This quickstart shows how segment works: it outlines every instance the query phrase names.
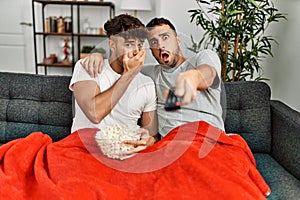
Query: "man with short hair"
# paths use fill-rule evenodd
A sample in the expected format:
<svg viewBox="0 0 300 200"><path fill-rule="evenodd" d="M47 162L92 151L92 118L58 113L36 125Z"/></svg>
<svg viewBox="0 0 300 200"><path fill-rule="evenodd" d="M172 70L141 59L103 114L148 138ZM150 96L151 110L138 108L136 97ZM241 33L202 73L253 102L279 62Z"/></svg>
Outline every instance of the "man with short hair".
<svg viewBox="0 0 300 200"><path fill-rule="evenodd" d="M137 18L129 15L120 15L104 23L104 27L109 39L108 44L111 51L111 55L109 59L104 61L104 65L100 76L93 78L85 71L79 60L76 64L69 88L73 91L75 99L75 116L73 120L72 131L79 130L85 128L102 128L117 124L136 125L140 118L140 125L145 129L141 140L133 144L139 146L131 152L137 152L144 149L154 143L157 132L156 100L155 87L153 82L150 78L139 73L144 63L145 58L145 54L144 40L147 34L145 27Z"/></svg>

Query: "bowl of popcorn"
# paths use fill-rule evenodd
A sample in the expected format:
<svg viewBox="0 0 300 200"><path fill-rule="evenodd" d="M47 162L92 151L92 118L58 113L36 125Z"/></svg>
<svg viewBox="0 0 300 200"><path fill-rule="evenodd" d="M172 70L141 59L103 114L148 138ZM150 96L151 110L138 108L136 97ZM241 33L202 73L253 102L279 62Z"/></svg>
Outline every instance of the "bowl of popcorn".
<svg viewBox="0 0 300 200"><path fill-rule="evenodd" d="M138 133L139 126L137 125L133 126L123 125L115 124L117 125L107 126L101 129L101 130L96 133L95 138L95 139L99 146L103 154L109 158L121 160L123 160L130 157L134 155L135 154L129 154L131 155L126 154L126 152L134 148L134 146L130 144L125 144L124 141L131 140L136 140L134 141L140 140L142 134Z"/></svg>

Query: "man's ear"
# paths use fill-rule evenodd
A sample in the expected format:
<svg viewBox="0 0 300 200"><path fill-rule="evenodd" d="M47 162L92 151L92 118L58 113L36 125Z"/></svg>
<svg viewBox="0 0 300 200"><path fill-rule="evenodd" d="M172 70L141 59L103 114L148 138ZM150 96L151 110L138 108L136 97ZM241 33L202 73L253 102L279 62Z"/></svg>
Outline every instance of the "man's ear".
<svg viewBox="0 0 300 200"><path fill-rule="evenodd" d="M176 37L178 45L179 47L181 44L181 38L177 35Z"/></svg>
<svg viewBox="0 0 300 200"><path fill-rule="evenodd" d="M112 52L115 52L116 48L115 41L111 39L109 39L108 43L109 47Z"/></svg>

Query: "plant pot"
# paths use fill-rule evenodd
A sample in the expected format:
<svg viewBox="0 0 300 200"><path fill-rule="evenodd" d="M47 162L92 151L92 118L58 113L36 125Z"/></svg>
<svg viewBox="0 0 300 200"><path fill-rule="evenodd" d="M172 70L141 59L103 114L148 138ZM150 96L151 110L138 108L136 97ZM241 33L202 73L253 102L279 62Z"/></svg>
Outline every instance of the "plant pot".
<svg viewBox="0 0 300 200"><path fill-rule="evenodd" d="M88 56L90 54L88 53L80 53L80 59L82 59Z"/></svg>

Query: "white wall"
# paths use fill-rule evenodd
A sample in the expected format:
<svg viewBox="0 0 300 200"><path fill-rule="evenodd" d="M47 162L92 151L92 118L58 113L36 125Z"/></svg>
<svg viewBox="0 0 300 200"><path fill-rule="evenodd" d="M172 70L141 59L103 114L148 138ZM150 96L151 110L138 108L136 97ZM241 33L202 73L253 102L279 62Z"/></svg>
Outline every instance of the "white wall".
<svg viewBox="0 0 300 200"><path fill-rule="evenodd" d="M186 1L178 0L157 0L157 2L161 1L160 10L157 10L157 15L160 16L168 18L175 26L177 30L177 32L182 33L187 37L189 38L191 34L192 34L194 38L198 40L202 37L203 31L200 27L197 27L194 23L190 23L190 15L187 11L193 9L198 8L198 6L195 0L184 0Z"/></svg>
<svg viewBox="0 0 300 200"><path fill-rule="evenodd" d="M271 27L271 34L275 36L279 44L274 46L273 49L274 57L267 59L265 67L265 76L271 80L267 82L271 87L272 91L272 98L275 99L281 100L296 110L300 112L300 88L299 84L300 68L300 53L299 49L300 43L300 25L299 27L300 21L299 15L300 5L300 1L294 0L290 0L286 1L281 1L275 2L280 11L287 14L288 21L284 21Z"/></svg>

